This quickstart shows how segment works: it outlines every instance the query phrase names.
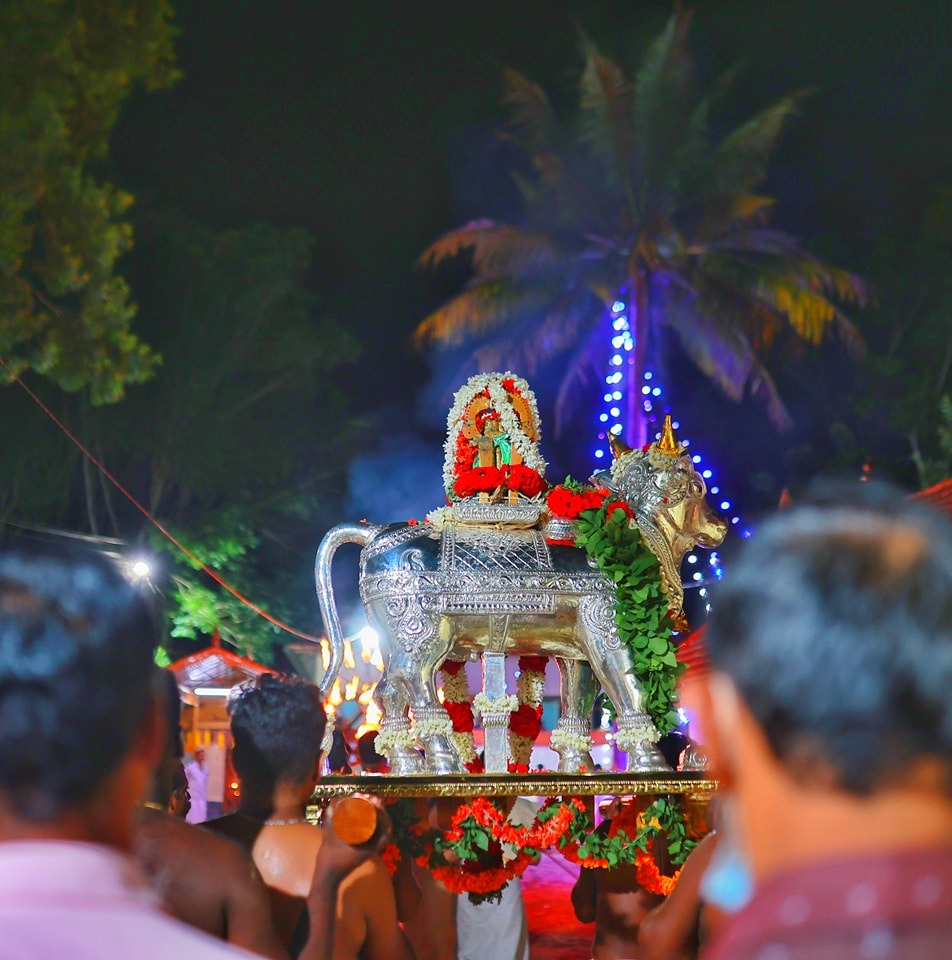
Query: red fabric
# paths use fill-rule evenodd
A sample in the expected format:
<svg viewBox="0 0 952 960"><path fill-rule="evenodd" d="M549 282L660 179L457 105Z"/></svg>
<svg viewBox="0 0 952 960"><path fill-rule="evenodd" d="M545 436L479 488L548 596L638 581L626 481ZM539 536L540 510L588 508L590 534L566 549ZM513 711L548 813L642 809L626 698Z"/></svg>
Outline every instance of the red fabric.
<svg viewBox="0 0 952 960"><path fill-rule="evenodd" d="M704 638L706 627L702 626L691 634L677 647L676 654L677 660L689 668L684 675L694 679L708 673L710 669L709 661L707 656Z"/></svg>

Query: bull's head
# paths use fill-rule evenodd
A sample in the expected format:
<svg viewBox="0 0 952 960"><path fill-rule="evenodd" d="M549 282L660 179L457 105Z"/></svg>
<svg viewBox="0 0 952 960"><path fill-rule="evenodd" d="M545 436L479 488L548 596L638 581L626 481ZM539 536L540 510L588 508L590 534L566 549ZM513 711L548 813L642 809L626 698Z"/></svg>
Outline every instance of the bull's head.
<svg viewBox="0 0 952 960"><path fill-rule="evenodd" d="M683 591L680 574L681 562L685 554L696 546L713 549L723 542L727 528L726 522L711 509L706 500L706 484L682 446L675 440L670 415L667 415L660 440L643 450L631 450L615 438L611 446L616 458L610 470L598 473L592 479L597 485L606 487L627 502L646 541L660 561L663 580L672 610L677 616L682 613Z"/></svg>

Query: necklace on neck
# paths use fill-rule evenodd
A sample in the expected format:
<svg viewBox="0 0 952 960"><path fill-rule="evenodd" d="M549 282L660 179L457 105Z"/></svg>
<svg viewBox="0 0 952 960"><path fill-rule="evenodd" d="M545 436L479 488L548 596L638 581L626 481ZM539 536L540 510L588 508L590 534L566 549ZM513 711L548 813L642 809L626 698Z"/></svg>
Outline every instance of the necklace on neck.
<svg viewBox="0 0 952 960"><path fill-rule="evenodd" d="M300 824L309 822L306 817L302 817L282 819L265 818L265 819L254 817L238 810L238 815L244 819L260 825L277 826Z"/></svg>

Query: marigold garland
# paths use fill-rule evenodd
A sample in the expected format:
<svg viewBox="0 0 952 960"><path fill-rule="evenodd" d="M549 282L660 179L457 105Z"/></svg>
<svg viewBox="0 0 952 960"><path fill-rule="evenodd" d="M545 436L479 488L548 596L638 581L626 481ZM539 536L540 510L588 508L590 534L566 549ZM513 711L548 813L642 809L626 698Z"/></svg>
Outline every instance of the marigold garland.
<svg viewBox="0 0 952 960"><path fill-rule="evenodd" d="M640 850L636 857L636 879L639 885L649 892L657 895L668 896L674 890L681 873L680 867L673 876L667 876L661 873L654 859L650 854Z"/></svg>

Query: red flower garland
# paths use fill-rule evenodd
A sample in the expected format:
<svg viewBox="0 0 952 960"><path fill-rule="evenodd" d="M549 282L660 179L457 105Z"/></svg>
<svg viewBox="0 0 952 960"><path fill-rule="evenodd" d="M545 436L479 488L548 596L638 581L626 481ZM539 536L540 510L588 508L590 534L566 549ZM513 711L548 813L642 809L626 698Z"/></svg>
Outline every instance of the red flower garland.
<svg viewBox="0 0 952 960"><path fill-rule="evenodd" d="M557 517L570 520L577 519L582 512L591 509L598 509L602 504L608 495L608 491L601 488L589 488L577 491L560 484L550 490L547 497L547 505L550 512Z"/></svg>
<svg viewBox="0 0 952 960"><path fill-rule="evenodd" d="M473 467L459 471L453 489L458 497L463 498L479 493L492 492L501 486L510 491L520 493L528 497L535 497L544 492L547 486L546 481L537 471L522 464L517 464L498 467Z"/></svg>
<svg viewBox="0 0 952 960"><path fill-rule="evenodd" d="M535 740L541 729L542 707L533 707L529 704L523 702L517 710L510 712L509 730L514 734Z"/></svg>
<svg viewBox="0 0 952 960"><path fill-rule="evenodd" d="M472 708L469 703L462 703L444 700L443 705L450 717L453 731L459 733L472 733L474 728L474 720Z"/></svg>
<svg viewBox="0 0 952 960"><path fill-rule="evenodd" d="M544 492L547 486L546 482L537 471L522 464L514 464L505 468L507 490L520 493L530 498L535 497Z"/></svg>
<svg viewBox="0 0 952 960"><path fill-rule="evenodd" d="M647 852L639 851L636 858L636 879L639 885L651 893L667 897L674 890L681 873L679 868L674 875L669 877L661 873L653 857Z"/></svg>
<svg viewBox="0 0 952 960"><path fill-rule="evenodd" d="M490 492L503 485L505 478L503 471L496 467L475 467L460 474L454 484L454 492L461 498L469 497L477 493Z"/></svg>

